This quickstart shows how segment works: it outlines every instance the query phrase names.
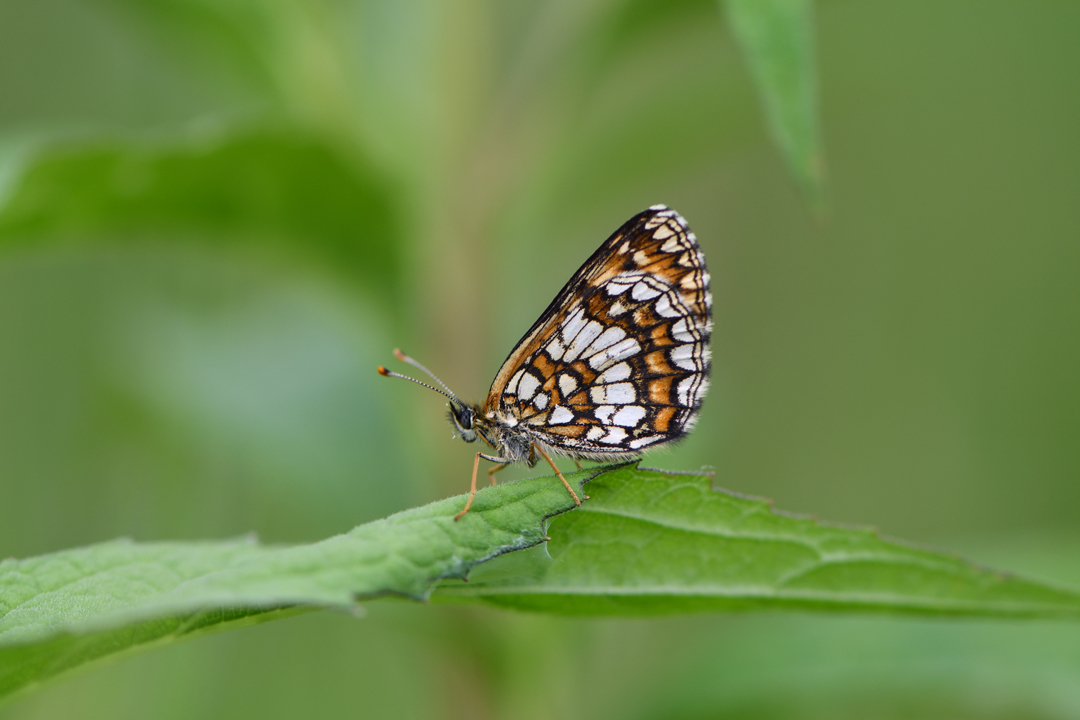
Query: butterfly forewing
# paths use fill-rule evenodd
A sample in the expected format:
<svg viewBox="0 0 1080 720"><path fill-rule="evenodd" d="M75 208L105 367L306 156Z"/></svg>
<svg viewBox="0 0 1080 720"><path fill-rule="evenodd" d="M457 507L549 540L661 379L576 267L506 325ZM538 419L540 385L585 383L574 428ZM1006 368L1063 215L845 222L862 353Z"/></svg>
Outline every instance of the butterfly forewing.
<svg viewBox="0 0 1080 720"><path fill-rule="evenodd" d="M655 206L631 219L612 235L575 274L510 355L498 373L481 410L528 431L536 441L562 454L598 458L633 455L678 439L690 431L707 388L710 365L709 341L712 330L710 280L698 242L681 216L664 206Z"/></svg>

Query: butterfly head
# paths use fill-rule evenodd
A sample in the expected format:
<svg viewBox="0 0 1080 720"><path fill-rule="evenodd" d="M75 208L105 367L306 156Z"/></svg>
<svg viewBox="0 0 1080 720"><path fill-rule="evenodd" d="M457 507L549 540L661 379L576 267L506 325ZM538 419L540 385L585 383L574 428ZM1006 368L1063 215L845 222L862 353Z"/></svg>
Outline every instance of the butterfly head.
<svg viewBox="0 0 1080 720"><path fill-rule="evenodd" d="M478 437L478 433L475 422L477 415L476 409L467 405L461 404L452 401L449 405L450 409L448 414L451 424L465 443L473 443Z"/></svg>

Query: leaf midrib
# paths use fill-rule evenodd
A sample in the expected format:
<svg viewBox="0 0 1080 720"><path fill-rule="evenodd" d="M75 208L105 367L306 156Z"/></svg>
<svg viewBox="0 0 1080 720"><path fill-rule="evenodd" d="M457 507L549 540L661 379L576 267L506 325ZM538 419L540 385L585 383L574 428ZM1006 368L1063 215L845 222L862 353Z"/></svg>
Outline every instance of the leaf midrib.
<svg viewBox="0 0 1080 720"><path fill-rule="evenodd" d="M888 593L834 593L808 590L802 591L778 590L769 587L747 586L739 589L728 586L687 589L676 586L652 586L645 588L629 588L620 586L561 587L537 585L522 585L509 588L455 588L453 596L475 596L480 597L530 595L542 596L617 597L658 597L714 599L744 599L753 600L766 598L800 601L815 601L833 605L842 604L855 605L866 604L877 610L882 601L894 602L893 608L879 608L884 612L899 609L921 609L990 614L1001 611L1040 613L1050 612L1062 616L1080 616L1080 609L1075 610L1055 603L1020 603L1013 601L993 602L993 609L987 609L987 602L953 601L936 598L919 599Z"/></svg>

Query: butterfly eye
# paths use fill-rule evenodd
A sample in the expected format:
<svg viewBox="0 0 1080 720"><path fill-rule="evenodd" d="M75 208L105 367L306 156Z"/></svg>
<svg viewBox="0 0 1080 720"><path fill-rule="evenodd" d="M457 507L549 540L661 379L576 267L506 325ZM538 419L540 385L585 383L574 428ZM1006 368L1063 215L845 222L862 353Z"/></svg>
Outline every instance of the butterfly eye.
<svg viewBox="0 0 1080 720"><path fill-rule="evenodd" d="M472 408L465 406L461 406L451 403L449 415L451 422L459 433L463 441L467 443L474 442L478 436L477 432L474 428L474 414Z"/></svg>

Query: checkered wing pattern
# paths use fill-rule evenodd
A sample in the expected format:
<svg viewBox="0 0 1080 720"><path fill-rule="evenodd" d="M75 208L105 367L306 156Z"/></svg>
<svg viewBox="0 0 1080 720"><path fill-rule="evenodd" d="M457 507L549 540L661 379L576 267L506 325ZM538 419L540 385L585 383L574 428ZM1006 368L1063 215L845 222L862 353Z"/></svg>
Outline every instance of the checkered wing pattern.
<svg viewBox="0 0 1080 720"><path fill-rule="evenodd" d="M691 430L707 388L710 368L709 342L712 328L710 278L696 238L680 215L664 206L654 206L625 223L581 267L511 353L498 374L481 409L530 434L535 442L565 455L597 459L635 456L647 449L676 441Z"/></svg>

